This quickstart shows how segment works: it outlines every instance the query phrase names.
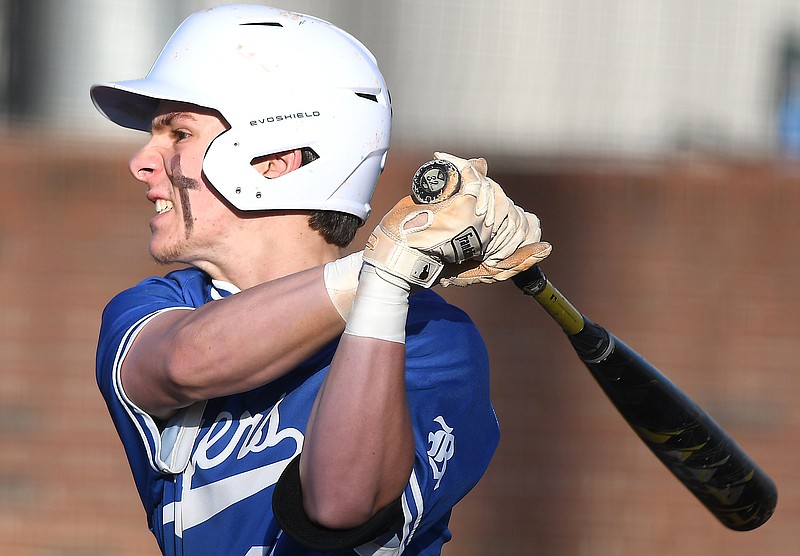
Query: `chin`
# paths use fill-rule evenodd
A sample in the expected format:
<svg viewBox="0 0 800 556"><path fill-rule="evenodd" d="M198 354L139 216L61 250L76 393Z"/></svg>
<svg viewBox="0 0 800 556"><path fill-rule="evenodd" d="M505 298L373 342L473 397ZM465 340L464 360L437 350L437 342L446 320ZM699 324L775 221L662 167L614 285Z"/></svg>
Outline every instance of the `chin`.
<svg viewBox="0 0 800 556"><path fill-rule="evenodd" d="M161 265L167 265L182 262L183 256L183 249L177 245L160 245L152 238L149 248L149 253L154 261Z"/></svg>

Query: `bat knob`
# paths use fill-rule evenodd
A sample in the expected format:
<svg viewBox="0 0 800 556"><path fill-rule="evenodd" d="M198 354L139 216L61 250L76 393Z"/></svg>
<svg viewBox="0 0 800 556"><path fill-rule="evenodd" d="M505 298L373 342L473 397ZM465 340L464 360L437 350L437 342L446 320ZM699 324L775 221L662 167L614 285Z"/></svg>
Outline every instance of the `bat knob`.
<svg viewBox="0 0 800 556"><path fill-rule="evenodd" d="M461 177L457 167L451 162L444 160L432 160L425 163L417 170L412 179L411 195L414 201L419 204L429 204L443 201L459 191L461 184Z"/></svg>

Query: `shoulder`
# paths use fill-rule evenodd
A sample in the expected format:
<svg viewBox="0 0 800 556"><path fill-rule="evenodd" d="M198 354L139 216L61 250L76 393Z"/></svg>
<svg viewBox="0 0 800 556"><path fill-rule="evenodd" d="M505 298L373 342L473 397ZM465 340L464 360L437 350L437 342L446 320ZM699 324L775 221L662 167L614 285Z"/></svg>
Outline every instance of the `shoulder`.
<svg viewBox="0 0 800 556"><path fill-rule="evenodd" d="M410 369L425 368L452 369L455 374L488 374L488 353L483 339L473 321L465 311L449 303L436 293L427 290L411 296L406 332L407 365Z"/></svg>
<svg viewBox="0 0 800 556"><path fill-rule="evenodd" d="M172 297L179 296L189 301L194 296L206 293L211 284L210 277L198 269L190 267L170 272L163 277L155 276L148 277L119 295L129 295L139 293L156 297Z"/></svg>
<svg viewBox="0 0 800 556"><path fill-rule="evenodd" d="M210 287L210 280L207 275L196 269L188 268L172 272L163 277L150 277L119 293L110 300L102 312L99 348L107 347L113 351L133 329L150 317L163 311L175 309L194 309L207 301Z"/></svg>
<svg viewBox="0 0 800 556"><path fill-rule="evenodd" d="M195 307L203 303L211 284L209 276L196 268L187 268L171 272L162 277L152 276L141 281L137 284L119 293L111 300L106 308L106 312L116 309L123 309L144 304L156 304L173 305L180 304Z"/></svg>
<svg viewBox="0 0 800 556"><path fill-rule="evenodd" d="M431 290L425 290L409 296L409 322L421 322L429 320L445 320L449 322L463 323L471 325L472 322L468 314L463 310L448 302L438 294Z"/></svg>
<svg viewBox="0 0 800 556"><path fill-rule="evenodd" d="M428 337L437 337L445 334L451 341L478 342L482 345L482 340L476 327L469 315L462 309L451 304L433 291L426 290L410 296L407 334L413 340Z"/></svg>

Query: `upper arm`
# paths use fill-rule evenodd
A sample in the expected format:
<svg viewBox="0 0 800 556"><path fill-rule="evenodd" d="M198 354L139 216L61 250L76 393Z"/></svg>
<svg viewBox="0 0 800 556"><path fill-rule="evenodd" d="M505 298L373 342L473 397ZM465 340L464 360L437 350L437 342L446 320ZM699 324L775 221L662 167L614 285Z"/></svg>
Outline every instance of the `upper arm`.
<svg viewBox="0 0 800 556"><path fill-rule="evenodd" d="M173 412L195 402L248 391L283 376L342 333L344 323L332 304L322 281L322 271L320 267L258 285L222 299L207 302L203 299L183 300L192 294L155 280L115 298L103 317L106 358L102 366L108 369L110 352L117 346L124 346L114 363L119 366L120 380L131 403L158 418L169 417ZM144 322L129 339L123 340L124 333L143 317Z"/></svg>
<svg viewBox="0 0 800 556"><path fill-rule="evenodd" d="M124 405L131 406L162 418L170 415L151 409L159 407L149 397L158 385L156 370L150 363L160 358L156 336L174 327L174 323L192 313L193 303L187 301L178 281L164 278L150 278L123 292L113 298L104 309L97 350L97 382L106 400L117 400Z"/></svg>
<svg viewBox="0 0 800 556"><path fill-rule="evenodd" d="M171 416L175 411L192 403L181 388L173 358L175 351L170 348L174 340L174 331L180 327L181 320L187 318L187 310L171 310L161 312L153 317L138 331L121 363L119 374L122 389L129 400L139 408L159 419L165 420Z"/></svg>

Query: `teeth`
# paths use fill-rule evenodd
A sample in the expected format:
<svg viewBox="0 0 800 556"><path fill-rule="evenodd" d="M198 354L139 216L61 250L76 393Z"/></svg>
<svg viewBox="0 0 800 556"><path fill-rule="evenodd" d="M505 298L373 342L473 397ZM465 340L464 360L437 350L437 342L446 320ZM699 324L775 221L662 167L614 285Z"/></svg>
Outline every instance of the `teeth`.
<svg viewBox="0 0 800 556"><path fill-rule="evenodd" d="M155 200L155 208L158 215L163 214L172 210L173 208L173 202L161 199Z"/></svg>

